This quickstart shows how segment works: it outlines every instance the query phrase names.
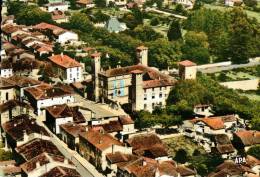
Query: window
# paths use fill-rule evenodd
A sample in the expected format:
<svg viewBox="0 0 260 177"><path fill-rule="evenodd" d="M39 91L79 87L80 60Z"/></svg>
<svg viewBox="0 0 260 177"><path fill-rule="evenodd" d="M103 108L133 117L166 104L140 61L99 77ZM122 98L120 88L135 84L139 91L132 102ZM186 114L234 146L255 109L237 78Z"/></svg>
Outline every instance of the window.
<svg viewBox="0 0 260 177"><path fill-rule="evenodd" d="M152 107L154 110L155 106L155 103L152 103Z"/></svg>
<svg viewBox="0 0 260 177"><path fill-rule="evenodd" d="M144 104L144 110L148 109L147 108L147 104Z"/></svg>
<svg viewBox="0 0 260 177"><path fill-rule="evenodd" d="M9 93L7 91L6 96L6 100L9 100Z"/></svg>
<svg viewBox="0 0 260 177"><path fill-rule="evenodd" d="M162 93L160 93L159 96L159 98L162 98Z"/></svg>
<svg viewBox="0 0 260 177"><path fill-rule="evenodd" d="M152 91L154 91L154 88L152 88Z"/></svg>
<svg viewBox="0 0 260 177"><path fill-rule="evenodd" d="M162 89L162 87L160 87L160 92Z"/></svg>
<svg viewBox="0 0 260 177"><path fill-rule="evenodd" d="M144 93L146 93L146 89L144 89Z"/></svg>
<svg viewBox="0 0 260 177"><path fill-rule="evenodd" d="M152 99L155 99L155 93L152 93Z"/></svg>
<svg viewBox="0 0 260 177"><path fill-rule="evenodd" d="M147 100L147 94L144 94L144 100Z"/></svg>

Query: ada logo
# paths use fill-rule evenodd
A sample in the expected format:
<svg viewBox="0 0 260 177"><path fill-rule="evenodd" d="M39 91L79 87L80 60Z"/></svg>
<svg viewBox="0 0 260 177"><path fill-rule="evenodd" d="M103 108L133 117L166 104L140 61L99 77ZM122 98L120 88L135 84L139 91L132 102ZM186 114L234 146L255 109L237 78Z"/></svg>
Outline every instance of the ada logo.
<svg viewBox="0 0 260 177"><path fill-rule="evenodd" d="M246 163L246 158L245 157L237 156L235 159L235 163L238 164Z"/></svg>

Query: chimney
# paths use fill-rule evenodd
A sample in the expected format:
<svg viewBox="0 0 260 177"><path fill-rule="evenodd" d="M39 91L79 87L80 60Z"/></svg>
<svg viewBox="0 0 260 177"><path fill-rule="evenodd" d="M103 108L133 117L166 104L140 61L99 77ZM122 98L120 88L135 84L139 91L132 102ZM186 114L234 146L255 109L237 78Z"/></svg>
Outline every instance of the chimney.
<svg viewBox="0 0 260 177"><path fill-rule="evenodd" d="M39 161L37 161L36 164L36 169L40 168L40 166L41 166Z"/></svg>
<svg viewBox="0 0 260 177"><path fill-rule="evenodd" d="M147 164L147 163L143 158L143 166L146 166Z"/></svg>
<svg viewBox="0 0 260 177"><path fill-rule="evenodd" d="M64 158L64 164L68 165L69 163L67 158Z"/></svg>
<svg viewBox="0 0 260 177"><path fill-rule="evenodd" d="M61 60L62 60L64 56L62 51L60 55L61 56Z"/></svg>

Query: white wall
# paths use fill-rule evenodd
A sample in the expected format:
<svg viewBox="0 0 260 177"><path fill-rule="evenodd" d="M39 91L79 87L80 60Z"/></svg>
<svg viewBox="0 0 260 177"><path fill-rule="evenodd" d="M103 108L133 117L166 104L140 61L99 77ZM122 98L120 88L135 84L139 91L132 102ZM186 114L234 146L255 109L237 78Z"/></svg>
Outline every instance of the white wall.
<svg viewBox="0 0 260 177"><path fill-rule="evenodd" d="M65 5L50 6L47 7L48 12L52 12L56 10L57 9L61 11L68 11L69 5L67 4L63 4Z"/></svg>
<svg viewBox="0 0 260 177"><path fill-rule="evenodd" d="M39 115L43 114L43 111L41 111L41 108L43 108L55 105L61 105L67 103L71 103L75 102L75 100L74 96L70 95L62 97L57 97L50 99L38 100L37 103L37 114Z"/></svg>
<svg viewBox="0 0 260 177"><path fill-rule="evenodd" d="M58 42L62 44L63 44L68 41L78 41L78 35L77 34L73 32L68 31L66 32L65 32L58 36Z"/></svg>
<svg viewBox="0 0 260 177"><path fill-rule="evenodd" d="M82 80L82 68L80 67L76 67L72 68L67 68L66 70L67 80L65 80L66 83L81 82Z"/></svg>
<svg viewBox="0 0 260 177"><path fill-rule="evenodd" d="M70 122L73 122L73 117L68 117L64 118L57 118L55 121L55 130L54 130L56 134L59 134L60 132L60 125Z"/></svg>
<svg viewBox="0 0 260 177"><path fill-rule="evenodd" d="M5 78L10 77L13 75L13 69L11 68L7 68L9 69L2 69L0 70L1 72L0 76Z"/></svg>
<svg viewBox="0 0 260 177"><path fill-rule="evenodd" d="M169 93L171 89L171 86L167 86L167 87L159 87L152 89L153 88L146 89L146 93L144 90L144 96L143 100L146 96L146 100L143 101L144 105L143 104L143 109L144 109L148 111L152 112L154 108L153 107L153 103L155 107L157 104L161 103L163 108L166 104L166 100L168 97ZM147 105L146 109L145 108L145 104ZM162 96L161 98L160 96L160 92ZM151 97L154 95L154 98ZM161 90L159 89L161 88Z"/></svg>
<svg viewBox="0 0 260 177"><path fill-rule="evenodd" d="M8 89L1 89L0 92L0 102L1 104L6 102L6 101L14 99L15 95L14 89L12 88ZM6 98L6 94L8 94L8 99Z"/></svg>

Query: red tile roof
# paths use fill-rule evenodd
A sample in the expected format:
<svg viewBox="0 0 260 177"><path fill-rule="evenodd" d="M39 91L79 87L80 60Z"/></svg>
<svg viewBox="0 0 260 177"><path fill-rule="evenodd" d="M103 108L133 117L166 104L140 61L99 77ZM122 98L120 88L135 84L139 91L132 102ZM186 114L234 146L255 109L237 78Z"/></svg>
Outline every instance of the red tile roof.
<svg viewBox="0 0 260 177"><path fill-rule="evenodd" d="M85 133L80 133L80 137L84 138L85 139L90 143L101 151L103 151L108 148L112 146L113 145L123 146L123 144L117 140L107 133L103 133L99 131L95 131L91 130Z"/></svg>
<svg viewBox="0 0 260 177"><path fill-rule="evenodd" d="M2 125L3 128L6 133L15 140L17 141L22 139L24 135L24 131L25 132L29 135L33 133L36 133L41 134L47 136L49 136L48 132L42 127L37 124L35 119L30 118L29 115L25 114L21 114L21 115L15 117L11 120L7 122Z"/></svg>
<svg viewBox="0 0 260 177"><path fill-rule="evenodd" d="M101 55L101 53L100 52L96 52L92 54L91 55L91 56L94 60L96 57L100 57Z"/></svg>
<svg viewBox="0 0 260 177"><path fill-rule="evenodd" d="M81 64L75 60L66 55L60 54L62 55L56 55L49 57L49 60L56 64L57 65L63 68L70 68L77 67L81 67Z"/></svg>
<svg viewBox="0 0 260 177"><path fill-rule="evenodd" d="M207 118L196 118L191 120L192 123L195 123L200 121L205 123L206 125L215 130L224 129L225 127L223 120L220 118L209 118L205 117Z"/></svg>
<svg viewBox="0 0 260 177"><path fill-rule="evenodd" d="M146 47L142 45L138 47L135 49L140 50L147 50L149 48L147 47Z"/></svg>
<svg viewBox="0 0 260 177"><path fill-rule="evenodd" d="M148 89L148 88L152 88L161 87L170 86L174 85L174 83L167 80L146 80L148 81L143 81L143 88Z"/></svg>
<svg viewBox="0 0 260 177"><path fill-rule="evenodd" d="M68 31L55 25L50 24L42 22L42 23L36 25L32 28L39 30L51 30L54 35L58 35L62 33Z"/></svg>
<svg viewBox="0 0 260 177"><path fill-rule="evenodd" d="M64 96L69 95L71 95L73 93L72 91L65 88L61 86L55 85L56 86L52 86L48 84L41 84L41 85L34 87L27 88L25 89L25 93L27 93L31 95L34 99L39 100L51 98Z"/></svg>
<svg viewBox="0 0 260 177"><path fill-rule="evenodd" d="M187 67L196 66L196 63L194 63L189 60L185 60L180 62L177 64Z"/></svg>
<svg viewBox="0 0 260 177"><path fill-rule="evenodd" d="M258 144L260 144L260 131L248 130L248 131L246 130L242 131L244 130L240 131L239 131L234 134L238 137L239 137L244 145L247 146Z"/></svg>
<svg viewBox="0 0 260 177"><path fill-rule="evenodd" d="M121 116L120 118L119 116L119 121L120 121L122 125L133 124L134 124L134 122L131 117L127 116Z"/></svg>
<svg viewBox="0 0 260 177"><path fill-rule="evenodd" d="M81 125L76 123L68 123L60 125L60 128L63 130L67 133L73 136L74 137L78 137L80 133L85 132L86 132L87 127L85 125Z"/></svg>
<svg viewBox="0 0 260 177"><path fill-rule="evenodd" d="M60 166L56 167L52 169L46 173L40 176L41 177L81 177L81 176L75 169L71 168L64 167Z"/></svg>

